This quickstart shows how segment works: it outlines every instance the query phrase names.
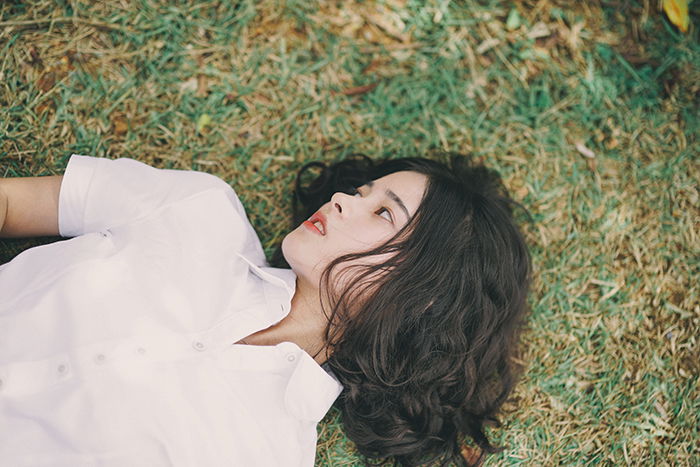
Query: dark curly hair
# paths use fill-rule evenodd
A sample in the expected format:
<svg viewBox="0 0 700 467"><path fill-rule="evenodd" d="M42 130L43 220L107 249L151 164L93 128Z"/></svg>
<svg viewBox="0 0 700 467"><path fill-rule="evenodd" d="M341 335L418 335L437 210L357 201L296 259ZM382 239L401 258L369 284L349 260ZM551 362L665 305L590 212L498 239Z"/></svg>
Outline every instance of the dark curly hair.
<svg viewBox="0 0 700 467"><path fill-rule="evenodd" d="M422 201L411 221L388 242L369 251L346 254L332 261L321 277L322 302L330 305L324 310L329 318L325 339L332 352L327 363L345 388L338 400L345 432L364 456L386 462L391 457L404 466L438 460L472 466L460 453L460 435L470 436L482 450L476 465L480 465L486 454L504 450L491 444L483 431L486 423L501 424L495 416L513 389L523 369L515 364L519 351L519 335L527 317L527 297L531 276L531 259L523 237L512 216L512 205L523 207L511 200L496 171L471 163L468 157L452 153L442 155L444 162L421 158L388 159L376 162L358 153L330 166L317 161L303 166L298 175L295 190L293 227L309 217L338 191L349 193L369 181L397 171L413 171L426 175L429 181ZM356 266L358 273L345 290L334 292L330 286L331 271L348 261L385 253L394 253L386 262ZM285 266L280 247L271 261L277 266ZM304 182L315 171L319 172L309 184ZM358 296L364 297L358 310Z"/></svg>

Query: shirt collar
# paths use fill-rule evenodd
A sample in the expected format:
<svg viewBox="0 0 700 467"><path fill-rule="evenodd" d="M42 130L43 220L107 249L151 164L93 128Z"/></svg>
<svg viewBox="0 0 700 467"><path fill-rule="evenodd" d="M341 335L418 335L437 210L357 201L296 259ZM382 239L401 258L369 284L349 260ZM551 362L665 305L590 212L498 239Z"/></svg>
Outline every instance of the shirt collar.
<svg viewBox="0 0 700 467"><path fill-rule="evenodd" d="M266 298L271 301L270 305L283 311L283 317L287 315L291 309L291 302L296 289L296 275L291 269L275 268L267 266L259 266L238 252L238 256L246 262L254 273L263 280Z"/></svg>
<svg viewBox="0 0 700 467"><path fill-rule="evenodd" d="M258 266L243 255L239 253L237 254L248 264L253 272L264 281L265 295L268 299L273 300L280 304L286 317L291 308L295 290L297 277L291 269L274 268L267 266ZM327 365L321 366L307 353L300 349L306 357L300 367L299 372L293 380L288 389L288 398L297 399L305 399L299 397L304 388L308 388L307 382L311 378L315 378L326 382L318 388L320 397L321 393L330 398L331 405L342 389L342 387L333 373ZM329 407L321 408L312 405L303 410L312 412L307 414L310 419L314 418L320 413L319 421L327 411ZM322 379L319 375L319 371L325 375ZM323 402L324 397L318 399ZM283 344L292 344L288 342ZM321 406L325 405L321 402Z"/></svg>

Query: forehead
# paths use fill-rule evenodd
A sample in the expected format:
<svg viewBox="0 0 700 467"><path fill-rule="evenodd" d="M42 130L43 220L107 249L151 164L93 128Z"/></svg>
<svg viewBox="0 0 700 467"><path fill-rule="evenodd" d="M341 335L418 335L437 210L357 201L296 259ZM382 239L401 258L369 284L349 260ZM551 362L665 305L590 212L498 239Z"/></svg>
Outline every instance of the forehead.
<svg viewBox="0 0 700 467"><path fill-rule="evenodd" d="M428 177L421 173L410 171L400 171L379 178L374 181L373 189L377 188L383 191L389 190L398 196L404 203L411 216L413 216L419 207L428 182Z"/></svg>

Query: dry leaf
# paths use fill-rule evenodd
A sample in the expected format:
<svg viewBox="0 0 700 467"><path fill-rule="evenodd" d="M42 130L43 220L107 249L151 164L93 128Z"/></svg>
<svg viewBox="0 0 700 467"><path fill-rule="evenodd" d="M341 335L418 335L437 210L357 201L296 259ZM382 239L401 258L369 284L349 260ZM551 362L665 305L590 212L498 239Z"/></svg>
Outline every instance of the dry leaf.
<svg viewBox="0 0 700 467"><path fill-rule="evenodd" d="M525 198L529 193L529 190L527 186L523 186L521 187L515 191L516 198L521 200Z"/></svg>
<svg viewBox="0 0 700 467"><path fill-rule="evenodd" d="M385 61L377 59L373 59L369 65L362 70L361 74L367 75L369 73L381 68L381 67L385 65Z"/></svg>
<svg viewBox="0 0 700 467"><path fill-rule="evenodd" d="M575 143L575 148L577 149L579 153L588 158L595 158L595 153L584 145L583 142L579 141Z"/></svg>
<svg viewBox="0 0 700 467"><path fill-rule="evenodd" d="M128 131L128 124L125 114L117 113L112 115L111 121L112 125L112 132L117 136L121 136L125 135Z"/></svg>
<svg viewBox="0 0 700 467"><path fill-rule="evenodd" d="M36 85L40 90L44 92L48 92L55 85L56 79L56 74L53 70L49 70L42 74L37 81Z"/></svg>
<svg viewBox="0 0 700 467"><path fill-rule="evenodd" d="M478 460L479 462L480 456L479 448L475 448L467 446L462 446L461 450L461 454L466 461L471 465L475 465ZM480 461L478 465L483 464Z"/></svg>
<svg viewBox="0 0 700 467"><path fill-rule="evenodd" d="M55 106L56 108L54 101L49 99L46 99L38 105L36 106L35 111L37 115L41 115L46 112L49 111L55 111Z"/></svg>
<svg viewBox="0 0 700 467"><path fill-rule="evenodd" d="M203 73L199 73L197 76L197 87L195 95L198 97L206 97L208 91L208 87L206 75ZM202 55L197 56L197 64L200 71L204 66L204 59Z"/></svg>
<svg viewBox="0 0 700 467"><path fill-rule="evenodd" d="M36 47L33 46L29 49L30 59L28 62L30 65L35 66L39 68L43 68L43 62Z"/></svg>
<svg viewBox="0 0 700 467"><path fill-rule="evenodd" d="M198 97L206 97L206 96L208 92L208 88L206 76L203 74L199 74L197 77L197 85L196 94L194 94Z"/></svg>
<svg viewBox="0 0 700 467"><path fill-rule="evenodd" d="M364 94L372 90L377 87L378 83L379 82L375 82L368 85L365 85L346 89L340 92L340 94L350 96Z"/></svg>
<svg viewBox="0 0 700 467"><path fill-rule="evenodd" d="M686 33L689 25L688 4L688 0L663 0L663 9L671 22L673 24L678 27L681 32Z"/></svg>
<svg viewBox="0 0 700 467"><path fill-rule="evenodd" d="M612 138L607 140L605 144L607 149L613 149L619 146L619 142L616 138L612 137Z"/></svg>

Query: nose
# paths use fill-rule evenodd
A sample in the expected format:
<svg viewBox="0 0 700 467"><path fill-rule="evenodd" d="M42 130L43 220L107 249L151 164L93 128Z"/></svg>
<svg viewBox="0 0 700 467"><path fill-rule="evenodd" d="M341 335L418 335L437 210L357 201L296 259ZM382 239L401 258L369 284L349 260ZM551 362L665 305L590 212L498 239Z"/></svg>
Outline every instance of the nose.
<svg viewBox="0 0 700 467"><path fill-rule="evenodd" d="M344 217L348 215L350 211L350 206L354 197L350 195L340 192L335 192L332 196L330 201L332 210Z"/></svg>

